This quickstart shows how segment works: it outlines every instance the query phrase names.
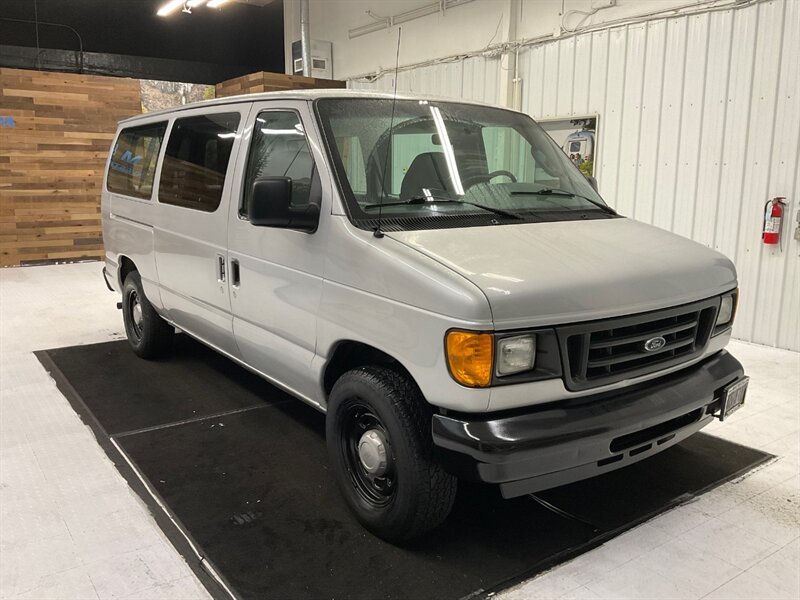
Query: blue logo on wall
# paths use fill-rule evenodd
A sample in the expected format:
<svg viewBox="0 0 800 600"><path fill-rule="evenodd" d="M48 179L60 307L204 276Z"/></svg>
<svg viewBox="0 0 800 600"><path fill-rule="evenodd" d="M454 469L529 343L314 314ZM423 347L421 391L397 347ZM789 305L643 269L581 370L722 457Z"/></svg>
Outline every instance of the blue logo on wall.
<svg viewBox="0 0 800 600"><path fill-rule="evenodd" d="M15 120L13 116L0 116L0 127L8 127L12 128L15 127Z"/></svg>

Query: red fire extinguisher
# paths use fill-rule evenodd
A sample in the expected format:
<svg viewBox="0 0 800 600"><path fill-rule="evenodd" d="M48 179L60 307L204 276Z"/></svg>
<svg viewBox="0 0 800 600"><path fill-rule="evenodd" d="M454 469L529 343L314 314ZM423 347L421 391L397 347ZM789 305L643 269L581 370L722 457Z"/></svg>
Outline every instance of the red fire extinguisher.
<svg viewBox="0 0 800 600"><path fill-rule="evenodd" d="M783 201L786 197L776 197L766 202L765 207L762 237L764 244L771 245L779 244L784 210L786 205Z"/></svg>

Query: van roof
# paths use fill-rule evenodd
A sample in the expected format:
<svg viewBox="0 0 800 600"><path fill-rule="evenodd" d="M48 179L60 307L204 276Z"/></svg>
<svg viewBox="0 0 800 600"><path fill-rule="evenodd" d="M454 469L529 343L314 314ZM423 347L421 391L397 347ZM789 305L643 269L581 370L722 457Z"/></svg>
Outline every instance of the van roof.
<svg viewBox="0 0 800 600"><path fill-rule="evenodd" d="M201 101L166 109L136 115L120 121L120 124L133 122L142 119L160 115L168 115L191 109L244 102L255 102L271 100L301 100L310 101L319 98L368 98L391 99L395 96L390 92L378 92L370 90L321 89L312 90L293 90L245 94ZM429 95L407 94L397 93L397 100L432 100L442 102L452 102L485 106L493 106L507 110L514 110L509 108L471 100L448 98Z"/></svg>

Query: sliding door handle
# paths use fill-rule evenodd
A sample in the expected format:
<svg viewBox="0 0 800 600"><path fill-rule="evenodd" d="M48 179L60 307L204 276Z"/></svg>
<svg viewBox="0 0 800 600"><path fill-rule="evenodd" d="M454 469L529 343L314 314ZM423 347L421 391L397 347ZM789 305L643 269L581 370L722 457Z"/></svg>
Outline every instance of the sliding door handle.
<svg viewBox="0 0 800 600"><path fill-rule="evenodd" d="M217 262L217 274L218 282L226 282L226 272L225 257L220 254L216 254Z"/></svg>
<svg viewBox="0 0 800 600"><path fill-rule="evenodd" d="M240 288L240 264L238 259L231 259L231 285L235 288Z"/></svg>

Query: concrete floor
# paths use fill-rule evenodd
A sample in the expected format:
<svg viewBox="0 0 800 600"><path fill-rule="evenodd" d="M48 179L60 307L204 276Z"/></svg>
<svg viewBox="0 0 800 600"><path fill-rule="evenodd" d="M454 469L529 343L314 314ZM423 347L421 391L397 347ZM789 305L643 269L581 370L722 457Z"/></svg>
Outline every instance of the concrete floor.
<svg viewBox="0 0 800 600"><path fill-rule="evenodd" d="M132 492L34 356L33 350L119 339L123 338L121 316L101 279L99 263L0 270L0 598L209 598L183 559L170 545L139 498ZM773 453L780 458L745 477L714 490L524 584L498 595L503 600L538 598L800 598L800 354L733 341L729 349L743 362L752 380L746 406L725 423L709 426L707 432Z"/></svg>

